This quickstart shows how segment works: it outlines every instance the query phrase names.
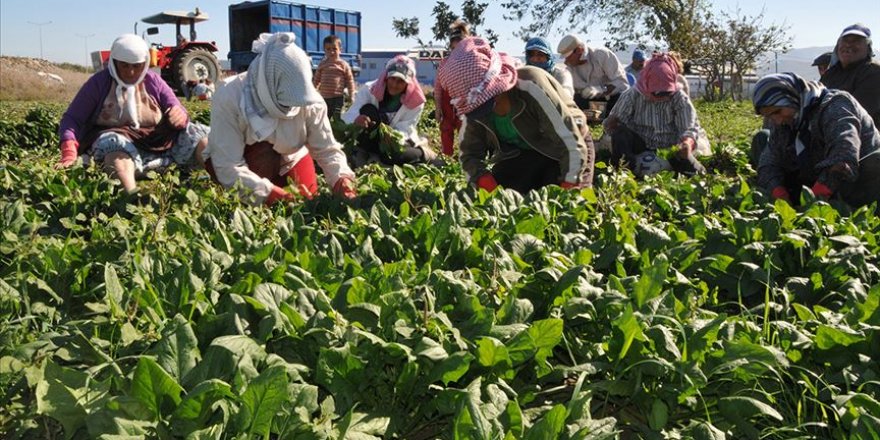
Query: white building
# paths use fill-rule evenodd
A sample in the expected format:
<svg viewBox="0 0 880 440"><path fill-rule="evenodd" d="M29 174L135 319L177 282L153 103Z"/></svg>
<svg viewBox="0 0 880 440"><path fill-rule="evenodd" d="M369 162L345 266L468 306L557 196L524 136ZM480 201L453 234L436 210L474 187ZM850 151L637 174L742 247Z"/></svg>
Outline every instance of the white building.
<svg viewBox="0 0 880 440"><path fill-rule="evenodd" d="M439 62L449 53L445 47L424 47L426 48L402 49L378 49L362 50L361 55L362 59L361 64L362 69L356 81L363 83L377 79L384 69L386 63L395 56L404 54L411 58L415 61L417 78L422 85L433 86Z"/></svg>

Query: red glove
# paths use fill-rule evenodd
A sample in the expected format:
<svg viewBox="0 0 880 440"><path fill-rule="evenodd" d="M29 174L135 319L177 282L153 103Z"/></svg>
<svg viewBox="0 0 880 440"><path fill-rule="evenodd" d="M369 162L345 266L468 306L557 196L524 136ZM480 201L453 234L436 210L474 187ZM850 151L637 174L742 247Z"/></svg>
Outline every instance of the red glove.
<svg viewBox="0 0 880 440"><path fill-rule="evenodd" d="M771 191L771 195L773 199L781 199L786 201L790 201L790 196L788 190L783 186L777 186Z"/></svg>
<svg viewBox="0 0 880 440"><path fill-rule="evenodd" d="M79 143L75 140L68 140L60 143L61 156L60 161L54 166L57 168L66 168L74 164L77 158L78 149Z"/></svg>
<svg viewBox="0 0 880 440"><path fill-rule="evenodd" d="M572 189L578 189L582 187L582 185L581 184L566 182L568 181L564 181L559 184L561 188L569 190Z"/></svg>
<svg viewBox="0 0 880 440"><path fill-rule="evenodd" d="M815 195L824 199L828 199L833 195L833 190L826 185L818 181L812 186L812 190Z"/></svg>
<svg viewBox="0 0 880 440"><path fill-rule="evenodd" d="M498 187L498 183L494 177L491 173L486 173L480 176L479 176L476 182L478 188L481 188L488 192L492 192Z"/></svg>
<svg viewBox="0 0 880 440"><path fill-rule="evenodd" d="M333 188L333 193L348 200L354 199L357 195L356 190L354 184L350 178L346 177L340 177L337 181Z"/></svg>
<svg viewBox="0 0 880 440"><path fill-rule="evenodd" d="M296 197L287 192L282 188L274 185L270 193L266 198L265 203L267 206L271 206L280 201L294 201Z"/></svg>

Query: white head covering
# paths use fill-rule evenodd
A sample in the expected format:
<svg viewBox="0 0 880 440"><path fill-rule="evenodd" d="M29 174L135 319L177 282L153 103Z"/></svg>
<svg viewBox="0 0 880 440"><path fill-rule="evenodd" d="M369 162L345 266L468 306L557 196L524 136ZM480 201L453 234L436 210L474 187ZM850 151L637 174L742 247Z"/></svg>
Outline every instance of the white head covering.
<svg viewBox="0 0 880 440"><path fill-rule="evenodd" d="M245 88L240 105L247 116L250 125L258 140L264 140L274 132L280 119L289 119L296 115L300 107L325 102L312 83L311 60L302 49L295 45L296 36L292 33L280 33L272 34L264 33L252 44L252 50L259 54L250 64L245 82Z"/></svg>
<svg viewBox="0 0 880 440"><path fill-rule="evenodd" d="M120 106L120 118L127 115L132 122L134 129L140 128L136 88L144 79L148 70L148 64L150 57L148 44L141 38L133 34L123 34L114 41L111 48L110 59L108 64L110 75L116 80L116 96L118 102L125 102L125 106ZM126 84L119 77L114 60L132 64L147 63L137 80L132 84Z"/></svg>

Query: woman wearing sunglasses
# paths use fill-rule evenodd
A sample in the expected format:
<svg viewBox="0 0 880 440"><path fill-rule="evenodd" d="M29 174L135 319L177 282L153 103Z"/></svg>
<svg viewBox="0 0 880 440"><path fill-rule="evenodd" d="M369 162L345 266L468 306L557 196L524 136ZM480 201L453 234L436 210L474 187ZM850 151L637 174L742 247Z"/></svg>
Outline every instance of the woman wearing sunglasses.
<svg viewBox="0 0 880 440"><path fill-rule="evenodd" d="M619 100L603 124L606 132L612 136L612 153L611 162L616 165L625 159L628 166L639 174L639 168L635 167L646 154L654 153L659 149L675 146L679 151L669 160L669 165L673 171L689 175L704 173L705 169L694 156L698 138L701 134L695 108L687 95L681 89L677 82L678 68L672 57L664 53L655 53L645 65L635 86L622 93Z"/></svg>

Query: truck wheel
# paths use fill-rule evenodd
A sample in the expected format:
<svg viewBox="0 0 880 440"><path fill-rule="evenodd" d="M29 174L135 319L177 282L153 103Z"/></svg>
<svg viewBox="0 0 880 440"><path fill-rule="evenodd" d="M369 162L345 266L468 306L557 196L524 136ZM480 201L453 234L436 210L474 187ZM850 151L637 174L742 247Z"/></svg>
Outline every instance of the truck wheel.
<svg viewBox="0 0 880 440"><path fill-rule="evenodd" d="M203 48L195 48L178 56L174 63L174 70L176 78L174 84L184 84L189 81L193 81L197 82L202 79L210 79L213 83L217 83L221 69L218 61L213 53Z"/></svg>

